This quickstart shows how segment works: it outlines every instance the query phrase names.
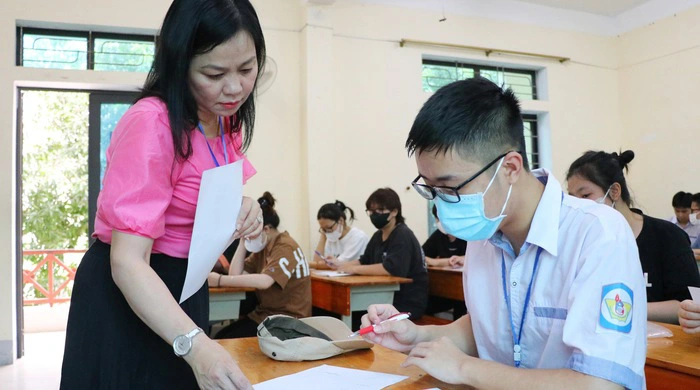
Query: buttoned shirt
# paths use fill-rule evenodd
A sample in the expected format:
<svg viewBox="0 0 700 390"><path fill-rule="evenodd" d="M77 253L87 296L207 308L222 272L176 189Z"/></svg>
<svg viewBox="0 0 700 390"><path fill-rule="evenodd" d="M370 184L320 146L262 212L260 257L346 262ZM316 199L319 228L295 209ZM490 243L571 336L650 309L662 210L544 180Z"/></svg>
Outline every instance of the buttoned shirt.
<svg viewBox="0 0 700 390"><path fill-rule="evenodd" d="M631 389L645 388L644 371L646 348L646 289L635 240L629 226L621 214L610 207L564 194L561 185L548 171L541 169L532 172L545 186L526 239L517 256L507 238L499 230L490 240L469 243L463 274L465 301L470 314L479 357L514 366L514 343L512 329L519 331L528 288L532 279L532 288L520 342L521 368L556 369L566 368L611 381ZM533 270L538 250L541 251L535 276ZM503 284L504 280L510 303L505 300Z"/></svg>

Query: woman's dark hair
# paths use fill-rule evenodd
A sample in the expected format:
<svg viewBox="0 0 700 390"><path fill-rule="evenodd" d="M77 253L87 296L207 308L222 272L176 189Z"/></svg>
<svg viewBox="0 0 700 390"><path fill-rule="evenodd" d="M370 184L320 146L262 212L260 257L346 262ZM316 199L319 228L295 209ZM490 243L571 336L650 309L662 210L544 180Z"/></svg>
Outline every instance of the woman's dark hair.
<svg viewBox="0 0 700 390"><path fill-rule="evenodd" d="M693 199L693 195L688 192L681 191L676 193L672 199L672 207L677 208L691 208Z"/></svg>
<svg viewBox="0 0 700 390"><path fill-rule="evenodd" d="M346 221L353 221L355 218L354 211L350 208L346 206L343 202L337 200L333 203L324 204L319 210L317 214L317 220L321 218L331 220L338 223L341 218Z"/></svg>
<svg viewBox="0 0 700 390"><path fill-rule="evenodd" d="M157 48L153 64L138 100L147 97L155 96L163 100L167 106L176 157L185 161L193 154L190 137L192 131L199 122L197 104L189 86L188 77L191 60L196 56L209 52L241 31L249 33L255 45L258 70L258 75L262 74L264 68L266 53L265 41L257 15L249 0L174 0L165 17L157 42ZM241 151L245 151L252 140L255 117L255 92L257 85L257 79L252 91L237 113L228 118L230 135L243 131Z"/></svg>
<svg viewBox="0 0 700 390"><path fill-rule="evenodd" d="M431 210L434 217L439 220L439 218L437 212L437 208L435 204L434 203Z"/></svg>
<svg viewBox="0 0 700 390"><path fill-rule="evenodd" d="M266 191L258 200L259 205L260 204L263 214L263 222L264 226L269 226L276 229L279 225L280 219L274 207L275 203L275 200L271 193Z"/></svg>
<svg viewBox="0 0 700 390"><path fill-rule="evenodd" d="M371 194L366 202L366 206L367 210L378 209L397 210L396 223L404 223L406 219L402 216L401 203L398 194L392 189L387 187L378 189Z"/></svg>
<svg viewBox="0 0 700 390"><path fill-rule="evenodd" d="M628 170L628 164L634 159L634 151L628 150L619 154L614 152L610 153L599 151L588 151L572 163L567 173L566 179L568 180L572 177L577 175L589 181L602 188L605 193L614 183L618 183L621 188L621 198L629 207L632 203L630 193L627 186L623 170Z"/></svg>

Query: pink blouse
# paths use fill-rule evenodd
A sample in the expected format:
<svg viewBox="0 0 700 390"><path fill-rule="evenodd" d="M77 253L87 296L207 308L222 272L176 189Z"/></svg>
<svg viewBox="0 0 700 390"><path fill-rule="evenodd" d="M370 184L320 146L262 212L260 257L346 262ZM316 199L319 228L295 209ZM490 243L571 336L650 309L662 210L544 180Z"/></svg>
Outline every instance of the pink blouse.
<svg viewBox="0 0 700 390"><path fill-rule="evenodd" d="M112 230L154 239L152 252L183 258L188 257L199 189L203 171L216 167L206 143L207 141L220 164L224 164L223 146L220 137L208 139L198 130L190 132L193 153L187 161L176 161L167 108L163 101L154 97L140 99L127 111L116 126L106 153L107 162L101 190L98 197L94 237L111 245ZM240 150L242 136L238 133L234 135L225 134L229 163L243 159L243 178L244 183L257 172Z"/></svg>

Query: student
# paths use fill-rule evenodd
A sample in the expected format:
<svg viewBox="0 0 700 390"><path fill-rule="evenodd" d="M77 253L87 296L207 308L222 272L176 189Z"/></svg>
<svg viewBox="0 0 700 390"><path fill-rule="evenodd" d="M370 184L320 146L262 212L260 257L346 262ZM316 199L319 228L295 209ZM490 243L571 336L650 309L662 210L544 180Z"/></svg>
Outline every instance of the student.
<svg viewBox="0 0 700 390"><path fill-rule="evenodd" d="M620 212L626 219L635 236L642 268L647 284L647 314L649 320L671 323L678 323L679 302L691 298L687 286L700 287L700 275L692 252L689 247L687 235L679 228L670 222L644 215L641 211L629 208L632 202L623 171L628 169L628 165L634 157L634 153L629 150L621 154L589 151L572 163L567 174L568 193L579 198L594 200L598 203L608 205Z"/></svg>
<svg viewBox="0 0 700 390"><path fill-rule="evenodd" d="M439 219L436 206L434 204L432 208L432 213L436 220L437 229L425 242L422 246L423 251L425 255L427 265L435 267L446 267L448 266L456 268L462 267L464 263L464 255L466 252L467 243L464 241L446 233Z"/></svg>
<svg viewBox="0 0 700 390"><path fill-rule="evenodd" d="M365 232L355 227L351 227L348 222L354 221L354 211L350 208L346 206L343 202L336 200L335 203L329 203L322 206L317 213L317 218L319 225L319 230L320 236L316 251L322 254L323 258L314 253L314 261L310 263L310 268L324 269L328 269L327 261L335 259L342 262L357 259L364 253L369 238Z"/></svg>
<svg viewBox="0 0 700 390"><path fill-rule="evenodd" d="M124 115L116 126L107 153L107 165L98 200L93 244L83 258L76 274L67 327L60 389L127 388L168 389L175 388L253 389L227 351L201 331L208 326L209 297L206 283L182 304L178 304L187 270L187 262L202 172L235 161L243 161L243 177L245 181L256 172L243 153L252 140L255 111L255 85L265 61L265 43L257 14L248 0L174 0L170 6L159 34L154 62L138 100ZM225 232L235 237L258 237L263 227L259 204L244 196L236 231Z"/></svg>
<svg viewBox="0 0 700 390"><path fill-rule="evenodd" d="M700 221L697 221L697 216L694 216L692 221L691 218L691 210L693 194L681 191L674 195L672 201L672 205L674 209L674 216L669 220L673 223L685 231L689 237L691 243L694 243L700 235Z"/></svg>
<svg viewBox="0 0 700 390"><path fill-rule="evenodd" d="M382 188L373 192L366 201L367 213L373 225L378 229L371 238L362 256L358 259L344 262L337 259L329 259L330 268L341 270L349 273L363 275L391 275L413 279L412 283L400 284L400 290L394 293L394 306L402 312L411 312L411 319L418 319L423 315L426 309L428 298L428 281L424 258L419 242L413 233L406 225L401 210L401 204L398 194L390 188Z"/></svg>
<svg viewBox="0 0 700 390"><path fill-rule="evenodd" d="M545 169L529 172L525 151L522 120L517 100L510 88L506 91L482 77L451 83L433 94L418 113L406 143L409 153L415 153L419 175L414 182L414 188L425 198L435 200L442 225L448 233L469 242L464 267L465 300L470 313L448 325L438 326L418 326L409 321L388 322L377 327L366 337L371 341L409 354L404 366L416 365L438 379L449 383L470 385L479 388L584 388L607 389L620 388L643 389L646 347L646 303L644 283L634 238L624 218L611 208L569 196L563 193L559 182ZM391 305L372 305L362 320L364 326L377 323L396 313Z"/></svg>
<svg viewBox="0 0 700 390"><path fill-rule="evenodd" d="M700 224L700 193L697 193L692 196L691 209L691 213L689 216L689 220L691 223ZM700 235L691 245L696 259L700 261Z"/></svg>
<svg viewBox="0 0 700 390"><path fill-rule="evenodd" d="M245 240L244 245L237 248L229 269L229 276L210 272L209 285L213 287L256 287L257 307L252 312L220 330L216 335L216 339L229 338L254 337L257 333L257 326L270 315L283 314L299 318L309 317L311 313L311 283L308 266L303 253L296 241L286 232L279 232L280 219L274 208L275 200L269 192L265 192L258 200L263 212L264 226L262 240ZM249 257L245 258L246 249L252 253Z"/></svg>

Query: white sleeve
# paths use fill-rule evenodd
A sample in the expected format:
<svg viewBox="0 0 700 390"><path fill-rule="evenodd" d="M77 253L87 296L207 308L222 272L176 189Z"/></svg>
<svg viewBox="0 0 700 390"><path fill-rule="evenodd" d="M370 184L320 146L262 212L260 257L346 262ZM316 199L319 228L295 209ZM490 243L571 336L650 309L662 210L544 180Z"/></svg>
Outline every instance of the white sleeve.
<svg viewBox="0 0 700 390"><path fill-rule="evenodd" d="M567 366L573 370L608 380L630 389L644 389L644 371L646 351L646 330L647 312L646 289L635 239L626 221L619 215L605 214L596 219L583 234L578 266L568 297L568 316L563 328L563 342L574 350Z"/></svg>
<svg viewBox="0 0 700 390"><path fill-rule="evenodd" d="M369 238L361 229L353 228L344 239L342 252L337 258L342 261L357 260L364 252L369 240Z"/></svg>

